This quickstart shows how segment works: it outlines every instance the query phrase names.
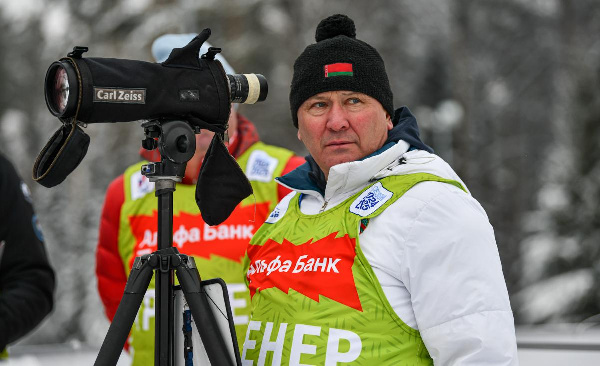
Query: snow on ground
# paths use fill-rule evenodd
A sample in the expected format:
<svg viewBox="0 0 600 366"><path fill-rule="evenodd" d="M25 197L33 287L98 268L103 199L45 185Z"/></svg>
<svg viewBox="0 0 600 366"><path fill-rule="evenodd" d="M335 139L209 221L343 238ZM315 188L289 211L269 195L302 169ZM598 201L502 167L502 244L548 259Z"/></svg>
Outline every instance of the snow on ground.
<svg viewBox="0 0 600 366"><path fill-rule="evenodd" d="M94 347L73 343L74 344L22 345L17 345L9 348L9 358L7 363L0 362L1 366L63 366L67 365L76 366L92 366L96 359L99 349ZM128 366L131 362L129 356L123 352L116 366Z"/></svg>
<svg viewBox="0 0 600 366"><path fill-rule="evenodd" d="M562 366L566 365L589 366L600 366L600 329L596 327L589 327L581 325L575 327L571 326L533 327L521 327L517 328L518 353L520 366ZM78 366L92 366L98 353L98 348L74 343L73 344L51 345L36 346L32 345L17 345L10 348L11 357L7 363L0 363L1 366L61 366L67 365ZM130 362L129 357L124 353L116 366L127 366Z"/></svg>

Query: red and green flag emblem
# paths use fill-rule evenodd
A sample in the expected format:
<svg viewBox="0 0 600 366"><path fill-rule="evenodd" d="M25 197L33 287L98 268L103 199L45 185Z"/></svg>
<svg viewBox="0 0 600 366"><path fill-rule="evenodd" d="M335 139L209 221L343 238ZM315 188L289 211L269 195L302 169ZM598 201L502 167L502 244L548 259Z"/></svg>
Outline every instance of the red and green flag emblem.
<svg viewBox="0 0 600 366"><path fill-rule="evenodd" d="M353 76L353 68L351 63L336 63L332 64L324 65L325 77L342 76L342 75L349 76Z"/></svg>

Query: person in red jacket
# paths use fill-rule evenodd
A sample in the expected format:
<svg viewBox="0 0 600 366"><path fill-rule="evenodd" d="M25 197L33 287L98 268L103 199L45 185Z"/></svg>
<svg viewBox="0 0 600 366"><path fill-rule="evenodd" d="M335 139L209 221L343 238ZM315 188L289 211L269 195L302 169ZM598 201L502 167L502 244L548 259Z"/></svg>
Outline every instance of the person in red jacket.
<svg viewBox="0 0 600 366"><path fill-rule="evenodd" d="M240 349L244 338L249 316L250 301L241 264L249 240L276 205L290 190L275 183L273 178L286 174L305 162L305 158L297 156L290 150L261 143L254 125L232 107L228 131L229 139L228 150L237 161L252 185L254 194L243 200L222 224L212 227L203 221L194 199L195 186L203 159L212 138L212 133L204 130L196 136L197 144L196 154L187 164L185 175L181 183L177 184L173 197L173 244L182 254L193 255L202 279L223 278L227 284ZM160 161L158 150L149 151L141 149L141 155L144 160L130 167L108 186L102 212L96 258L96 270L99 292L107 317L112 320L121 299L134 258L157 250L156 236L157 230L157 199L154 194L154 184L140 173L140 166L148 161ZM152 364L154 356L154 279L148 290L130 334L128 345L133 357L133 364ZM184 47L196 34L163 35L154 42L152 49L155 59L160 62L166 59L173 48ZM229 75L235 73L223 58L217 55ZM200 51L201 55L209 45L205 43Z"/></svg>

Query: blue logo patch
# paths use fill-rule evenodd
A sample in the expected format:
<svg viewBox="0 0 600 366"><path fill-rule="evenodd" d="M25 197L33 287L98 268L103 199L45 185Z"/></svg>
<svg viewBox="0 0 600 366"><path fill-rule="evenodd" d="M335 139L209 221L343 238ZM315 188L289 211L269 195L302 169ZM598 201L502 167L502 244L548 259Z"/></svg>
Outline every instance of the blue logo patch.
<svg viewBox="0 0 600 366"><path fill-rule="evenodd" d="M378 182L365 191L350 205L350 212L351 212L362 217L367 216L374 212L393 196L392 192L384 188L380 182Z"/></svg>
<svg viewBox="0 0 600 366"><path fill-rule="evenodd" d="M252 152L249 158L246 168L246 174L247 178L251 181L270 182L273 180L273 175L278 163L277 159L269 155L265 152L261 150L257 150Z"/></svg>
<svg viewBox="0 0 600 366"><path fill-rule="evenodd" d="M265 222L265 223L270 224L276 223L278 221L285 215L289 206L291 200L296 194L296 192L292 192L283 198L278 204L269 216Z"/></svg>
<svg viewBox="0 0 600 366"><path fill-rule="evenodd" d="M269 164L267 161L259 159L255 159L254 164L253 163L251 172L248 174L255 175L265 176L269 175Z"/></svg>
<svg viewBox="0 0 600 366"><path fill-rule="evenodd" d="M276 219L280 216L280 212L279 208L276 207L272 213L270 214L269 218Z"/></svg>

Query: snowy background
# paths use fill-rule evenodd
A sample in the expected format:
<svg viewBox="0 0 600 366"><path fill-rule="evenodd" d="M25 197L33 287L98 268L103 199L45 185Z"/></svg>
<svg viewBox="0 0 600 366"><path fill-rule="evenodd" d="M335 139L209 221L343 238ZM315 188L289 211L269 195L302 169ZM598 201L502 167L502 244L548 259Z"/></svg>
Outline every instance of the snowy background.
<svg viewBox="0 0 600 366"><path fill-rule="evenodd" d="M418 117L423 139L455 168L484 207L493 223L518 326L566 323L592 328L600 318L600 0L379 0L375 1L271 0L0 0L0 150L14 162L31 189L51 260L58 274L55 311L32 333L17 346L63 343L79 349L99 346L108 327L96 289L94 257L100 211L106 186L136 160L143 132L138 123L94 124L85 129L92 139L89 151L80 166L59 186L48 190L30 180L33 160L60 123L46 109L42 89L46 68L77 45L89 46L88 57L113 57L151 61L150 44L163 33L198 32L207 27L212 28L211 44L223 48L223 54L237 72L256 72L267 76L270 96L262 105L240 107L240 111L256 123L264 141L289 147L300 154L306 154L291 123L287 96L295 58L313 39L318 20L341 11L355 20L358 38L372 44L385 59L396 106L407 105Z"/></svg>

